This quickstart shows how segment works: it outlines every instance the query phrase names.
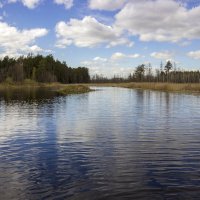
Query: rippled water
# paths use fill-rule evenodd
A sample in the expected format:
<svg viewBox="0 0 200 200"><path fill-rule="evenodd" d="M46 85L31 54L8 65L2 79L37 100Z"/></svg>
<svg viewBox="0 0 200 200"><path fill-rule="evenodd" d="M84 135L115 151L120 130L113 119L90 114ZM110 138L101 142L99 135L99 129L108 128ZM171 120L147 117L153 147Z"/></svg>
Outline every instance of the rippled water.
<svg viewBox="0 0 200 200"><path fill-rule="evenodd" d="M148 91L113 88L100 88L96 91L86 94L63 97L57 97L44 92L24 93L18 91L13 94L1 94L0 101L0 200L8 200L69 199L91 200L98 199L146 199L155 200L165 199L169 200L173 199L200 199L200 96Z"/></svg>

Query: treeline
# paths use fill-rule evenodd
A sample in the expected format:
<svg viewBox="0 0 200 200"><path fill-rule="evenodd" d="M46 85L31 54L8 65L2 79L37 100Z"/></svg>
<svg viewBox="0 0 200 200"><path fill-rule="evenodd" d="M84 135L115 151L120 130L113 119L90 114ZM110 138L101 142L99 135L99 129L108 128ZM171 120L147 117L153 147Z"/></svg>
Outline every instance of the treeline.
<svg viewBox="0 0 200 200"><path fill-rule="evenodd" d="M113 78L108 78L102 75L94 75L91 79L92 82L100 83L109 82L161 82L182 83L200 83L200 71L188 71L177 69L175 62L173 65L169 60L164 66L162 62L159 69L155 69L153 70L152 66L150 63L147 65L143 64L136 67L134 71L127 77L126 78L118 76L114 76Z"/></svg>
<svg viewBox="0 0 200 200"><path fill-rule="evenodd" d="M30 55L17 58L11 58L7 56L1 59L0 60L0 82L10 81L17 82L22 82L26 79L32 80L38 82L44 82L77 83L87 83L91 81L95 83L120 82L161 82L184 83L200 83L200 71L188 71L177 69L176 64L173 64L169 61L164 64L162 62L159 69L153 69L151 64L146 65L144 64L137 66L129 76L125 78L118 76L113 76L112 78L108 78L102 75L95 75L90 78L89 72L88 68L83 67L73 68L69 67L65 62L60 62L59 60L55 60L52 55L45 56L39 55L34 56L30 54Z"/></svg>
<svg viewBox="0 0 200 200"><path fill-rule="evenodd" d="M101 74L101 75L96 74L91 77L91 82L94 83L114 83L129 82L133 80L130 80L127 78L122 77L114 75L112 78L109 78Z"/></svg>
<svg viewBox="0 0 200 200"><path fill-rule="evenodd" d="M14 58L10 58L7 56L1 59L0 60L0 82L3 82L9 80L16 82L22 82L26 79L28 79L39 82L44 82L51 83L49 82L72 83L88 83L90 80L89 72L88 68L83 67L73 68L69 67L66 63L67 62L60 62L59 60L55 60L52 55L45 56L39 55L34 56L30 54L31 55L29 55L25 57L23 56L16 59Z"/></svg>

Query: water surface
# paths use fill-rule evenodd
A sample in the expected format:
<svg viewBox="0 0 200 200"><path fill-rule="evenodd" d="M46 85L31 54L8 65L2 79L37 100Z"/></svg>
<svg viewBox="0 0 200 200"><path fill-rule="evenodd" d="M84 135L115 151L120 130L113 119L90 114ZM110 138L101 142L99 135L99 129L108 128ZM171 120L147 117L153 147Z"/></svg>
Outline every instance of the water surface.
<svg viewBox="0 0 200 200"><path fill-rule="evenodd" d="M0 94L0 199L10 200L67 199L73 200L116 199L143 199L156 200L165 199L182 200L199 199L200 195L200 96L171 93L113 88L99 88L97 91L79 95L72 95L64 97L56 96L51 93L43 91L30 91L26 93L22 91L9 92Z"/></svg>

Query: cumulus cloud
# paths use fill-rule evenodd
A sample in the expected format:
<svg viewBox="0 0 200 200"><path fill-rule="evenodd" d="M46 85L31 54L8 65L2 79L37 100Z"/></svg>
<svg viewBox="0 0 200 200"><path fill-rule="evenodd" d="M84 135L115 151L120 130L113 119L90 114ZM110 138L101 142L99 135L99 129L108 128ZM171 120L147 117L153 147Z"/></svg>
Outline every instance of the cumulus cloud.
<svg viewBox="0 0 200 200"><path fill-rule="evenodd" d="M115 16L116 20L115 25L123 30L128 30L129 33L134 36L139 36L141 41L155 41L164 42L162 41L178 42L184 39L192 40L193 39L200 39L200 21L197 19L200 19L200 6L195 7L190 9L182 5L178 2L173 0L142 0L140 1L129 1L119 13Z"/></svg>
<svg viewBox="0 0 200 200"><path fill-rule="evenodd" d="M150 1L155 1L153 0L88 0L89 2L89 8L91 9L100 10L113 11L121 9L125 4L130 3L135 3L140 2L138 3L145 2L143 3ZM194 7L198 6L200 4L199 0L172 0L182 6L187 6L189 4L193 6Z"/></svg>
<svg viewBox="0 0 200 200"><path fill-rule="evenodd" d="M36 7L40 4L42 0L8 0L8 3L12 3L21 2L22 4L30 9L34 9Z"/></svg>
<svg viewBox="0 0 200 200"><path fill-rule="evenodd" d="M189 51L187 55L192 58L195 59L200 59L200 50L196 51L192 51L190 53Z"/></svg>
<svg viewBox="0 0 200 200"><path fill-rule="evenodd" d="M1 53L1 57L7 55L15 57L20 55L30 53L28 52L37 53L42 51L46 51L40 47L35 44L34 44L36 39L46 35L48 32L46 29L42 28L38 28L26 30L20 30L13 26L11 26L4 22L0 22L0 48L2 52Z"/></svg>
<svg viewBox="0 0 200 200"><path fill-rule="evenodd" d="M173 54L167 51L163 52L155 52L151 53L151 57L162 60L171 60L173 56Z"/></svg>
<svg viewBox="0 0 200 200"><path fill-rule="evenodd" d="M128 0L89 0L89 7L92 9L101 10L105 10L112 11L122 8L125 3Z"/></svg>
<svg viewBox="0 0 200 200"><path fill-rule="evenodd" d="M79 47L94 47L103 44L107 44L107 48L108 47L119 45L124 45L131 46L132 42L131 43L128 39L121 36L121 32L111 26L106 25L99 22L94 18L90 16L85 16L82 20L74 19L70 19L70 21L66 23L62 21L58 23L57 24L55 29L58 40L56 46L62 48L63 48L69 45L73 44Z"/></svg>
<svg viewBox="0 0 200 200"><path fill-rule="evenodd" d="M59 5L63 5L62 4L64 5L66 9L70 9L73 5L73 0L54 0L55 3Z"/></svg>
<svg viewBox="0 0 200 200"><path fill-rule="evenodd" d="M141 56L138 54L129 54L127 55L120 52L118 52L114 53L111 57L112 60L120 60L126 58L138 58Z"/></svg>

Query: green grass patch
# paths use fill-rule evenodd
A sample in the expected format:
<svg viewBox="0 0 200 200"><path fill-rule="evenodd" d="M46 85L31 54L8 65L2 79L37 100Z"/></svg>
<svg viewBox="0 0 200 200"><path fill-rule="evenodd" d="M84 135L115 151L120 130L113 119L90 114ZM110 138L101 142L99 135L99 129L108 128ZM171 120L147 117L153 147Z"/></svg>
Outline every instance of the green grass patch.
<svg viewBox="0 0 200 200"><path fill-rule="evenodd" d="M68 85L63 88L57 91L58 93L62 95L77 94L86 93L92 91L88 86L80 85Z"/></svg>

